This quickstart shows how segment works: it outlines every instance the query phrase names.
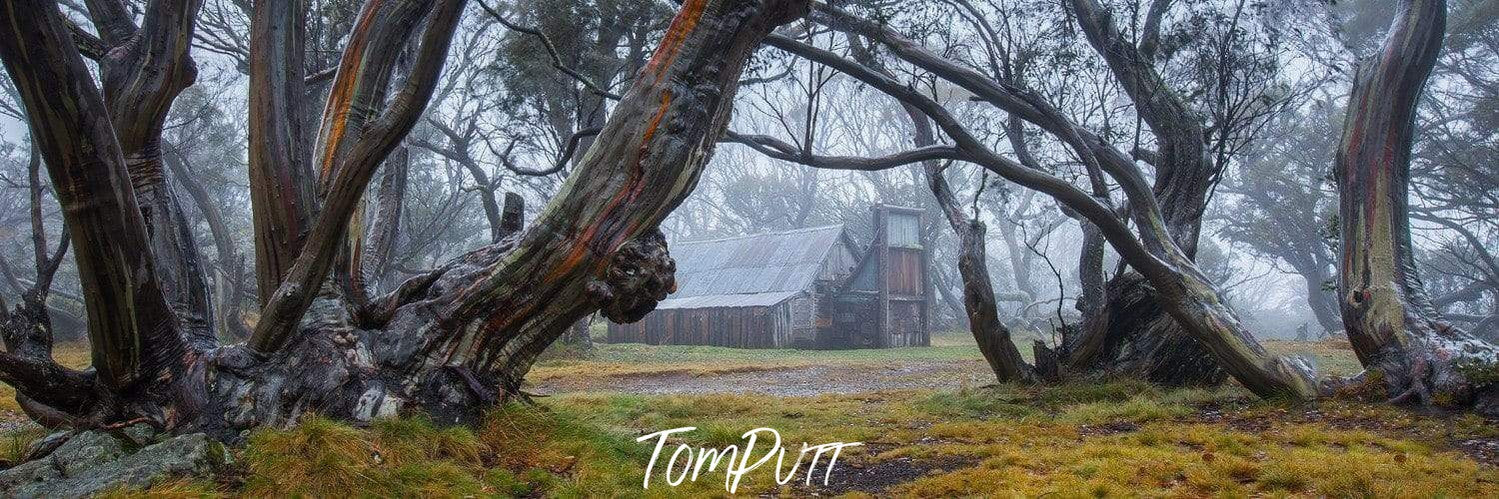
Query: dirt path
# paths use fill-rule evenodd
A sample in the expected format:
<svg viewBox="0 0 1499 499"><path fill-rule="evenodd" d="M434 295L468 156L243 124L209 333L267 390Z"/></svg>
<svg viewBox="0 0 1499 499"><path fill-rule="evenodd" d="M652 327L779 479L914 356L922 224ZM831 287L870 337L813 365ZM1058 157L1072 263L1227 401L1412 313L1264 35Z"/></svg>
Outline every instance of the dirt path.
<svg viewBox="0 0 1499 499"><path fill-rule="evenodd" d="M992 382L992 376L981 361L942 361L914 359L886 365L855 364L816 365L812 366L751 368L729 372L703 374L667 369L660 372L636 373L604 377L573 377L548 379L537 384L532 391L542 394L577 392L605 392L654 395L679 394L749 393L779 396L812 396L826 394L849 394L889 390L958 388L964 386L979 386Z"/></svg>

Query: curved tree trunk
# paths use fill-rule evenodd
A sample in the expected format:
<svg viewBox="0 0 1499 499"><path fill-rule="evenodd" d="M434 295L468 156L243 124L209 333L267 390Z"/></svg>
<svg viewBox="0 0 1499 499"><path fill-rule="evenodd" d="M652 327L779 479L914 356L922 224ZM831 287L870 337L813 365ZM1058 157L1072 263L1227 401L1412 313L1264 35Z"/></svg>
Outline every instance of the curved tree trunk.
<svg viewBox="0 0 1499 499"><path fill-rule="evenodd" d="M199 209L209 227L216 251L221 285L217 318L220 325L215 329L231 338L246 338L249 332L242 315L240 304L244 292L240 268L243 263L237 246L224 220L222 212L210 194L190 173L184 164L186 159L174 145L169 153L164 154L164 161L173 175Z"/></svg>
<svg viewBox="0 0 1499 499"><path fill-rule="evenodd" d="M307 113L308 90L305 86L305 10L299 2L263 2L254 2L250 30L248 164L254 231L257 295L262 306L268 303L300 252L316 209L312 190L313 184L305 138L311 127L304 126L304 117Z"/></svg>
<svg viewBox="0 0 1499 499"><path fill-rule="evenodd" d="M1227 374L1207 350L1178 325L1162 305L1157 291L1144 276L1135 272L1125 272L1108 281L1104 286L1106 302L1084 321L1078 347L1066 360L1072 370L1121 374L1140 377L1156 383L1171 385L1214 385L1226 380Z"/></svg>
<svg viewBox="0 0 1499 499"><path fill-rule="evenodd" d="M118 38L107 32L101 33L108 48L98 60L104 100L114 127L115 134L135 191L135 200L145 224L159 283L183 330L198 342L211 343L214 335L212 295L196 241L182 211L181 204L168 179L169 173L163 161L162 131L173 102L181 91L194 83L198 69L188 53L201 0L155 1L146 8L139 27L127 26L129 20L113 20L133 30L128 37Z"/></svg>
<svg viewBox="0 0 1499 499"><path fill-rule="evenodd" d="M1155 69L1147 43L1137 46L1117 30L1111 11L1096 0L1070 0L1082 30L1131 99L1139 115L1156 138L1160 149L1149 159L1156 170L1154 190L1166 228L1186 256L1194 259L1209 192L1215 172L1206 153L1206 136L1200 121ZM1090 357L1069 360L1073 368L1127 373L1142 376L1157 383L1189 385L1216 384L1226 379L1226 374L1202 346L1164 311L1154 289L1135 271L1121 273L1106 284L1103 305L1094 309L1083 324L1084 342L1096 342L1105 348L1092 351ZM1143 37L1147 42L1159 36L1160 22L1169 1L1155 0L1151 5Z"/></svg>
<svg viewBox="0 0 1499 499"><path fill-rule="evenodd" d="M141 418L176 431L206 431L225 439L237 439L245 428L289 421L308 411L353 421L423 409L442 421L472 421L486 405L518 393L521 376L540 352L583 316L598 311L615 321L638 321L674 288L674 268L657 225L690 193L725 127L744 64L771 29L806 14L806 0L687 0L648 66L643 69L580 164L530 229L476 250L373 301L374 328L302 321L330 268L353 211L376 166L416 120L431 93L465 2L461 0L371 2L361 14L367 22L351 37L375 40L347 47L325 120L345 121L346 108L362 94L342 95L365 75L350 64L404 29L390 24L425 22L420 53L410 77L381 115L344 140L336 123L324 136L327 202L247 345L216 347L187 342L153 276L146 234L111 127L102 124L104 103L76 52L66 23L52 2L33 0L0 3L0 52L23 97L73 233L89 311L95 373L75 372L46 361L0 352L0 378L74 425L100 425Z"/></svg>
<svg viewBox="0 0 1499 499"><path fill-rule="evenodd" d="M988 365L1000 382L1031 382L1035 380L1035 370L1022 359L1012 339L1010 330L1001 321L996 299L987 265L986 226L977 219L969 220L963 216L962 209L942 172L943 167L938 160L922 161L922 174L927 183L940 214L959 239L958 267L963 293L963 311L968 320L968 327ZM915 106L904 104L903 108L913 128L913 145L919 148L937 146L937 138L930 118ZM854 59L886 76L890 74L864 42L856 34L848 33Z"/></svg>
<svg viewBox="0 0 1499 499"><path fill-rule="evenodd" d="M962 283L964 308L970 329L985 360L1000 382L1031 382L1036 380L1036 370L1024 361L1012 339L1010 330L1001 322L987 264L987 253L985 248L986 226L977 219L965 219L951 189L942 173L940 164L936 161L926 161L924 171L930 188L945 218L959 239L958 267ZM916 109L908 107L907 111L916 129L916 145L920 147L936 144L929 120Z"/></svg>
<svg viewBox="0 0 1499 499"><path fill-rule="evenodd" d="M976 163L1018 184L1045 193L1094 223L1127 262L1140 270L1157 290L1164 308L1236 378L1256 394L1265 397L1313 398L1317 392L1312 372L1305 363L1297 359L1271 357L1238 320L1236 313L1221 300L1221 295L1184 252L1173 243L1144 175L1097 137L1087 133L1038 100L946 60L878 24L855 18L824 4L817 5L818 21L836 29L854 31L887 44L896 54L1059 136L1088 162L1096 161L1117 180L1129 199L1138 231L1130 229L1106 203L1077 188L1069 181L1026 167L997 154L958 122L957 118L930 97L881 73L830 52L778 34L767 37L768 44L844 72L926 114L955 144L950 147L927 147L879 158L820 157L788 152L786 147L761 147L770 154L829 168L876 170L933 159L953 159Z"/></svg>
<svg viewBox="0 0 1499 499"><path fill-rule="evenodd" d="M1380 53L1360 67L1333 170L1340 195L1341 257L1339 287L1342 317L1350 341L1366 371L1361 386L1397 401L1455 407L1474 406L1489 414L1499 413L1499 349L1441 320L1426 294L1414 260L1409 221L1409 171L1417 105L1440 50L1445 30L1446 2L1442 0L1401 0L1388 35Z"/></svg>
<svg viewBox="0 0 1499 499"><path fill-rule="evenodd" d="M0 372L10 371L18 391L58 410L71 413L85 413L93 409L86 387L95 383L110 391L126 391L181 367L187 344L178 333L178 321L161 290L145 224L137 204L130 176L102 96L79 55L70 30L54 2L37 0L0 3L0 53L25 105L34 143L41 151L70 232L86 302L94 374L70 373L56 366L36 366L8 358L0 364Z"/></svg>

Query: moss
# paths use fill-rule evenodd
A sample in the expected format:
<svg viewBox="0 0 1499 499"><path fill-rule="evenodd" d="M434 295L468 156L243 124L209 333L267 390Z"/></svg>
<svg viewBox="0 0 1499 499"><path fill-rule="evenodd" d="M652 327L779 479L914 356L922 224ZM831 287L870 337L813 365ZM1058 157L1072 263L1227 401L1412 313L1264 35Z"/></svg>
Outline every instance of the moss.
<svg viewBox="0 0 1499 499"><path fill-rule="evenodd" d="M743 431L762 426L777 428L786 442L866 441L840 458L840 471L856 465L911 473L909 481L856 497L1298 496L1499 497L1499 473L1449 448L1452 440L1499 437L1499 431L1479 416L1434 417L1387 406L1328 400L1309 407L1252 401L1240 388L1169 390L1127 379L1035 387L1009 385L951 390L909 390L826 396L564 394L541 399L542 407L509 406L495 409L477 429L441 428L421 417L382 420L360 429L312 417L292 429L255 431L237 463L242 469L221 481L166 482L149 489L153 497L271 496L691 497L724 495L721 476L671 488L640 489L643 469L651 449L634 438L648 432L684 426L700 427L680 442L716 446L735 443ZM564 369L582 371L631 357L665 360L660 369L726 369L759 359L778 365L806 361L823 353L761 353L687 347L663 349L600 344L596 360L572 361ZM806 496L813 490L775 484L767 468L748 475L739 492L744 495ZM827 357L851 364L886 358L892 353L834 353ZM906 355L946 356L952 353L906 350ZM142 491L117 491L115 497L140 497ZM968 350L969 360L981 368L976 351ZM634 365L642 373L656 366Z"/></svg>
<svg viewBox="0 0 1499 499"><path fill-rule="evenodd" d="M1018 419L1035 416L1041 413L1034 408L1016 403L1005 397L1004 393L991 389L973 389L965 388L960 390L936 392L917 402L917 407L934 415L950 417Z"/></svg>
<svg viewBox="0 0 1499 499"><path fill-rule="evenodd" d="M1499 362L1480 359L1469 359L1455 364L1454 368L1472 384L1479 387L1499 384Z"/></svg>
<svg viewBox="0 0 1499 499"><path fill-rule="evenodd" d="M1110 380L1082 380L1065 383L1060 385L1041 387L1034 392L1031 398L1032 402L1041 406L1050 407L1101 402L1122 402L1138 397L1158 398L1161 394L1160 389L1142 380L1122 378Z"/></svg>
<svg viewBox="0 0 1499 499"><path fill-rule="evenodd" d="M485 472L483 480L493 492L501 496L510 497L519 497L529 495L534 489L531 483L518 477L510 470L499 468Z"/></svg>
<svg viewBox="0 0 1499 499"><path fill-rule="evenodd" d="M437 428L425 417L420 416L409 418L390 418L378 420L369 428L376 448L386 459L398 465L414 461L450 460L467 465L481 465L481 456L486 450L485 446L470 430L461 427Z"/></svg>
<svg viewBox="0 0 1499 499"><path fill-rule="evenodd" d="M1182 417L1192 412L1191 408L1177 403L1161 401L1143 396L1136 396L1122 402L1096 402L1066 406L1058 417L1058 421L1076 424L1096 424L1126 422L1140 423Z"/></svg>
<svg viewBox="0 0 1499 499"><path fill-rule="evenodd" d="M284 430L261 430L252 434L244 454L244 461L250 474L246 482L246 491L252 495L283 494L321 496L343 493L350 488L374 488L380 485L370 471L378 464L379 456L364 434L352 428L326 419L314 417L305 420L295 428Z"/></svg>
<svg viewBox="0 0 1499 499"><path fill-rule="evenodd" d="M459 428L439 429L424 418L382 420L374 423L367 432L322 418L308 418L295 427L284 430L260 430L252 435L243 454L248 474L243 492L250 495L302 495L315 497L346 494L353 489L379 496L416 496L477 494L486 490L478 472L484 468L479 456L484 449L471 432Z"/></svg>

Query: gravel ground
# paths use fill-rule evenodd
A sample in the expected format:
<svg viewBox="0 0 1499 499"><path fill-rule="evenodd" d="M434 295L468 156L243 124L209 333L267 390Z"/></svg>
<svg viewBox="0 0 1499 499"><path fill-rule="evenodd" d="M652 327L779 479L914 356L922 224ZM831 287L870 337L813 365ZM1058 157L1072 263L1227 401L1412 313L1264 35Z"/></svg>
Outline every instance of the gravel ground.
<svg viewBox="0 0 1499 499"><path fill-rule="evenodd" d="M845 365L767 368L762 370L714 374L694 374L679 372L649 373L610 377L577 377L549 379L533 387L534 393L547 394L575 392L606 392L655 395L672 394L750 393L778 396L812 396L826 394L848 394L901 389L940 389L983 385L992 382L993 376L981 361L951 361L911 360L889 365Z"/></svg>

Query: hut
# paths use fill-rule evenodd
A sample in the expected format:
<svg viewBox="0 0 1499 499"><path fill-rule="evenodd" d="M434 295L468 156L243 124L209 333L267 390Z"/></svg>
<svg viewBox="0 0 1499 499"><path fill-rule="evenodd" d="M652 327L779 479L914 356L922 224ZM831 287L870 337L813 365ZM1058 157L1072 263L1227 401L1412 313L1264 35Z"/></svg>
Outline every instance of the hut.
<svg viewBox="0 0 1499 499"><path fill-rule="evenodd" d="M747 348L879 348L929 345L928 321L930 308L929 259L921 234L921 211L910 208L880 205L872 209L875 230L870 246L858 246L843 225L671 244L670 250L677 263L677 291L658 304L656 310L635 324L608 324L608 340L612 343L707 345Z"/></svg>

